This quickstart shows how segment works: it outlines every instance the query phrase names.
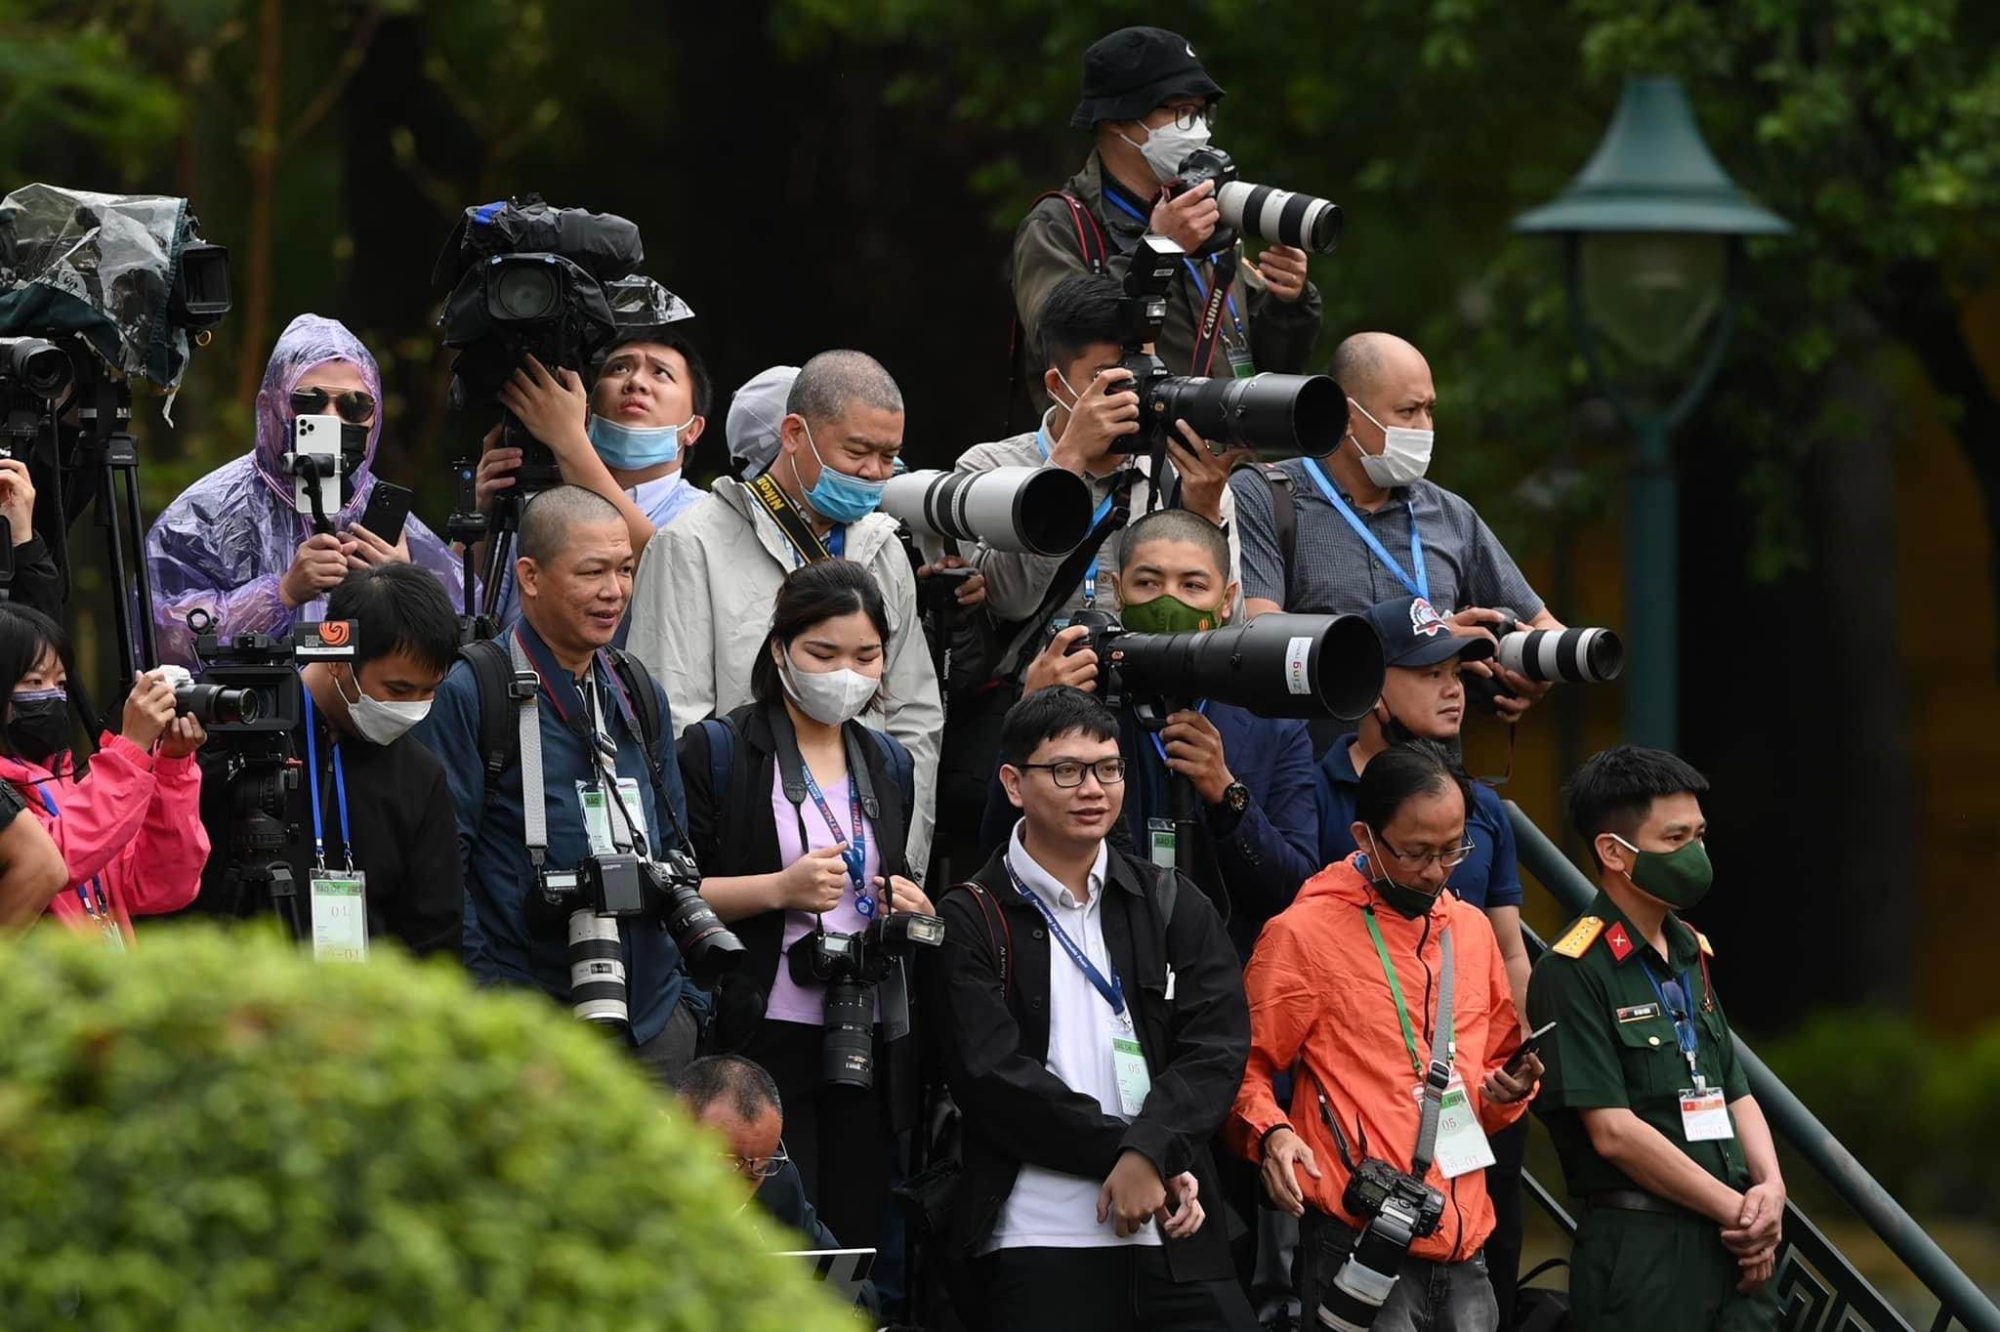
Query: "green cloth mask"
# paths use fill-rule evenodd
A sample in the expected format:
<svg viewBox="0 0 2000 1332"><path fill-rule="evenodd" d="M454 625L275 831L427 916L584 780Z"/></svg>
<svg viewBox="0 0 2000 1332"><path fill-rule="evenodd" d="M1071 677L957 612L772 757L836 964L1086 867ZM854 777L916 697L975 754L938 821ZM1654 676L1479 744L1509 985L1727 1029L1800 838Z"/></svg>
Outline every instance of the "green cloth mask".
<svg viewBox="0 0 2000 1332"><path fill-rule="evenodd" d="M1623 838L1612 833L1615 840L1636 854L1636 863L1629 876L1639 889L1676 910L1688 910L1699 904L1711 888L1713 869L1702 841L1692 841L1672 852L1651 852L1641 850Z"/></svg>
<svg viewBox="0 0 2000 1332"><path fill-rule="evenodd" d="M1163 594L1145 602L1123 605L1120 614L1121 624L1129 631L1143 633L1168 633L1211 630L1216 627L1216 612L1191 606L1170 594Z"/></svg>

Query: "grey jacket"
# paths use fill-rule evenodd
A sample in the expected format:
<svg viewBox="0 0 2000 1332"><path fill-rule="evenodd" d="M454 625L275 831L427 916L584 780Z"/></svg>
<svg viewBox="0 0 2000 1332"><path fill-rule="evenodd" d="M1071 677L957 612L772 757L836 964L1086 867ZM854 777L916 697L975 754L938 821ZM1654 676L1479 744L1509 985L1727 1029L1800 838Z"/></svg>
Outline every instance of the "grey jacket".
<svg viewBox="0 0 2000 1332"><path fill-rule="evenodd" d="M628 647L666 687L678 725L726 714L751 700L750 672L766 640L780 583L799 561L781 530L740 482L721 477L706 496L651 539L641 562L633 597ZM943 714L937 678L918 618L914 575L892 519L877 513L847 527L845 557L870 569L882 589L890 621L883 686L886 712L863 718L899 739L914 757L916 802L906 843L909 866L920 875L927 862L934 818L935 788Z"/></svg>

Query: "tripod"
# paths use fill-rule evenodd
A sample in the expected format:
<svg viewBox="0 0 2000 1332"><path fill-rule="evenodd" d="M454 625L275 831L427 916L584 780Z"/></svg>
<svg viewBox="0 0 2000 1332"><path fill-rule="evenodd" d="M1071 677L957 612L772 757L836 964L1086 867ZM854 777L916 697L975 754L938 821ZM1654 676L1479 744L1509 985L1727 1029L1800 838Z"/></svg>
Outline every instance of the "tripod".
<svg viewBox="0 0 2000 1332"><path fill-rule="evenodd" d="M523 462L514 474L515 486L496 495L492 515L479 511L476 461L462 459L455 464L459 484L456 510L447 517L446 538L461 545L463 568L462 637L468 642L494 638L501 629L499 616L523 508L540 492L564 483L551 451L532 436L510 411L504 418L498 447L522 449ZM484 583L475 582L475 550L484 542ZM476 587L484 588L475 612Z"/></svg>

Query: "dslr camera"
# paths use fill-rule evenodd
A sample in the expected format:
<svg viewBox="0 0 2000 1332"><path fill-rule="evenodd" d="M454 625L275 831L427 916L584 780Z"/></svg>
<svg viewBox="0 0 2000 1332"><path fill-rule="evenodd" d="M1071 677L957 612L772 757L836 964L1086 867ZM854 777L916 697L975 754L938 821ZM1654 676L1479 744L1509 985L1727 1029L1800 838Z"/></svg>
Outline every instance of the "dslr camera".
<svg viewBox="0 0 2000 1332"><path fill-rule="evenodd" d="M1505 620L1491 628L1498 641L1497 664L1537 682L1600 683L1616 680L1622 673L1625 657L1621 638L1608 628L1574 627L1556 630L1535 630L1523 625L1512 608L1495 607ZM1495 678L1467 675L1464 680L1469 700L1484 711L1492 712L1495 698L1512 694Z"/></svg>
<svg viewBox="0 0 2000 1332"><path fill-rule="evenodd" d="M1398 1279L1400 1263L1414 1242L1437 1231L1444 1206L1443 1194L1412 1175L1374 1157L1365 1157L1352 1171L1342 1201L1349 1215L1369 1218L1359 1238L1323 1293L1317 1312L1318 1325L1336 1332L1362 1332L1370 1327Z"/></svg>
<svg viewBox="0 0 2000 1332"><path fill-rule="evenodd" d="M1229 154L1211 145L1192 151L1182 163L1176 178L1166 188L1174 198L1210 181L1215 183L1214 197L1222 220L1202 253L1215 253L1234 245L1241 233L1248 233L1266 241L1324 254L1332 253L1337 248L1344 228L1340 207L1325 199L1239 181L1237 167Z"/></svg>
<svg viewBox="0 0 2000 1332"><path fill-rule="evenodd" d="M1118 442L1118 452L1161 454L1176 418L1186 420L1202 438L1222 447L1244 445L1274 458L1326 451L1345 433L1348 421L1346 396L1330 377L1263 373L1244 379L1170 375L1150 347L1156 343L1167 314L1167 293L1187 254L1175 241L1151 233L1141 237L1131 256L1119 308L1120 336L1124 354L1119 365L1132 376L1126 384L1139 398L1139 430Z"/></svg>
<svg viewBox="0 0 2000 1332"><path fill-rule="evenodd" d="M893 913L886 897L881 911L862 933L834 933L820 928L796 942L789 951L789 973L794 984L825 986L825 1008L822 1077L826 1084L870 1089L874 1080L874 988L918 948L937 948L944 940L945 925L939 916L916 913Z"/></svg>

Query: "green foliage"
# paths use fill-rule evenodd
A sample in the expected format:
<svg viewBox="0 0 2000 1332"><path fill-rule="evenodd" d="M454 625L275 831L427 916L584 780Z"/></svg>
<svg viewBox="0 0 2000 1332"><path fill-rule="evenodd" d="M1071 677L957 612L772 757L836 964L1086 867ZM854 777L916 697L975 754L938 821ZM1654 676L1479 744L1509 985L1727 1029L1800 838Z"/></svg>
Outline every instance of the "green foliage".
<svg viewBox="0 0 2000 1332"><path fill-rule="evenodd" d="M833 1329L853 1326L790 1263L764 1255L739 1207L743 1191L714 1144L665 1107L662 1093L599 1036L535 998L475 992L456 970L385 955L364 968L317 968L288 945L191 926L150 933L142 949L121 958L47 928L0 960L0 1003L11 1033L0 1049L0 1303L8 1326L137 1330L538 1329Z"/></svg>

